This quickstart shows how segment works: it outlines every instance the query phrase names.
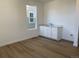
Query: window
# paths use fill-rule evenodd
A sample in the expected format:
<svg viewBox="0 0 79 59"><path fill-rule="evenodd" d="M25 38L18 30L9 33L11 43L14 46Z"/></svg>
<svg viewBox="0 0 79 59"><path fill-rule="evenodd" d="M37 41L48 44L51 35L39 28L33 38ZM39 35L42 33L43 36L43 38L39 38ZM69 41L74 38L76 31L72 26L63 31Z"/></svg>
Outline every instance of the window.
<svg viewBox="0 0 79 59"><path fill-rule="evenodd" d="M35 6L26 5L26 10L27 16L28 28L31 29L37 29L37 7Z"/></svg>

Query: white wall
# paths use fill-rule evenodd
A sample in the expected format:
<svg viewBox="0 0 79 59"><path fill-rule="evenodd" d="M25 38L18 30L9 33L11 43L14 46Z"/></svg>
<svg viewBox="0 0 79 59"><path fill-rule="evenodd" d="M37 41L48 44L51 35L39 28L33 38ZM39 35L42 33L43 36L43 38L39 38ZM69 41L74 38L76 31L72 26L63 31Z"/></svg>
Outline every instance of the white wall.
<svg viewBox="0 0 79 59"><path fill-rule="evenodd" d="M30 3L32 5L37 5L40 10L39 6L41 5L36 2L32 0L27 1L23 0L0 0L0 46L1 46L15 42L30 38L38 36L38 30L29 31L27 27L26 11L25 8L26 10L25 6L26 7L25 5ZM38 12L42 12L40 11L38 10ZM41 13L38 15L39 16ZM41 16L40 17L41 19Z"/></svg>
<svg viewBox="0 0 79 59"><path fill-rule="evenodd" d="M63 37L62 38L70 41L74 41L75 42L74 45L77 43L77 36L78 38L77 33L77 27L78 29L76 22L77 22L76 17L76 0L55 0L53 1L52 1L48 3L47 2L44 6L44 22L45 24L52 23L56 25L62 25L63 27ZM73 37L69 35L72 34L73 34Z"/></svg>
<svg viewBox="0 0 79 59"><path fill-rule="evenodd" d="M76 33L78 33L75 35L78 36L77 39L78 37L78 40L75 40L74 45L78 45L79 43L79 4L79 0L76 0L76 21L75 22L76 26L75 26L77 29Z"/></svg>

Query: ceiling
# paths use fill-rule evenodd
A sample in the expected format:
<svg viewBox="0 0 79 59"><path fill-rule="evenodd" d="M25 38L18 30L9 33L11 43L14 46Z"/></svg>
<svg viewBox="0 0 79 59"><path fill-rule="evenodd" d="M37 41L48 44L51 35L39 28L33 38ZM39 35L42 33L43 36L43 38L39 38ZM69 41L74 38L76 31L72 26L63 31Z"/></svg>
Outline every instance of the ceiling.
<svg viewBox="0 0 79 59"><path fill-rule="evenodd" d="M37 1L45 3L45 2L49 2L54 0L37 0Z"/></svg>
<svg viewBox="0 0 79 59"><path fill-rule="evenodd" d="M48 2L53 0L39 0L42 2Z"/></svg>

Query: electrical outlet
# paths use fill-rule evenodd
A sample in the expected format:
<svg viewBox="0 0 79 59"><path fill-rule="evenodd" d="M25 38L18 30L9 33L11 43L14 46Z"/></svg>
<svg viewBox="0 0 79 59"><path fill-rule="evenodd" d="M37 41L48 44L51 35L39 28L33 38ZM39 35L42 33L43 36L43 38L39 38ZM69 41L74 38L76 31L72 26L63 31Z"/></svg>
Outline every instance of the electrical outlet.
<svg viewBox="0 0 79 59"><path fill-rule="evenodd" d="M70 36L73 36L73 34L70 34Z"/></svg>

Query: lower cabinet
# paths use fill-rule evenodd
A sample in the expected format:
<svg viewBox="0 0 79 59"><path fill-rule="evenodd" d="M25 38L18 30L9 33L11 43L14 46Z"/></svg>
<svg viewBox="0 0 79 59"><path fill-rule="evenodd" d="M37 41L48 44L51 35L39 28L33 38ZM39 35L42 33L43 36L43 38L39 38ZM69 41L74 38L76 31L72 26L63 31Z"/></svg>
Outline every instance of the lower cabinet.
<svg viewBox="0 0 79 59"><path fill-rule="evenodd" d="M47 38L51 38L57 40L61 40L62 38L62 34L63 28L61 27L52 27L44 26L40 26L40 30L39 33L40 31L40 36L43 36Z"/></svg>

